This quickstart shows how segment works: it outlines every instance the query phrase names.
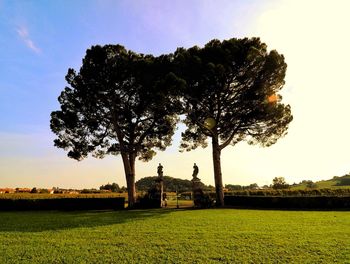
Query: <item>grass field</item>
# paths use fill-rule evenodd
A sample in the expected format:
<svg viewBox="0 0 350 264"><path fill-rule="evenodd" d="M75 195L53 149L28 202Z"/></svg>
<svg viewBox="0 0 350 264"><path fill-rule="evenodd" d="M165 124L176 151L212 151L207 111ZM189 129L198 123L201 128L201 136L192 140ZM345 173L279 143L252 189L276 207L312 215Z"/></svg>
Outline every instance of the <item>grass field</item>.
<svg viewBox="0 0 350 264"><path fill-rule="evenodd" d="M275 211L222 209L194 210L154 209L156 210L61 212L0 212L0 263L195 263L336 263L350 263L350 212L316 211Z"/></svg>

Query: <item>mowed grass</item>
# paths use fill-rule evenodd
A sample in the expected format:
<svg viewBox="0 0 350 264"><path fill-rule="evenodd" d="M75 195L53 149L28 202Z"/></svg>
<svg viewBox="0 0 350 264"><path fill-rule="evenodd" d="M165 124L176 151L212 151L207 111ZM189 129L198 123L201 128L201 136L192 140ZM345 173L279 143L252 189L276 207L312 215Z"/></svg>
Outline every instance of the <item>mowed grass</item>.
<svg viewBox="0 0 350 264"><path fill-rule="evenodd" d="M0 212L0 263L195 263L350 263L350 213L329 211L287 211L220 209L198 210L154 209L156 210L60 212Z"/></svg>

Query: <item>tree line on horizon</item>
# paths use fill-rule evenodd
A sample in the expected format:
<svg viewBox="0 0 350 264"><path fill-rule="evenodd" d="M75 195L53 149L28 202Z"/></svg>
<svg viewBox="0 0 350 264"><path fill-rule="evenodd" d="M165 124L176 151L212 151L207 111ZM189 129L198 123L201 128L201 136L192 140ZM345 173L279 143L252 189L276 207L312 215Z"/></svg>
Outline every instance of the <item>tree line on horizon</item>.
<svg viewBox="0 0 350 264"><path fill-rule="evenodd" d="M90 154L97 158L101 158L109 154L122 156L127 186L129 207L133 207L136 201L135 168L135 160L150 161L156 153L156 150L164 151L171 143L180 114L185 117L183 121L187 128L182 134L180 151L191 151L200 146L207 147L209 138L211 139L216 198L217 207L224 205L224 198L221 165L221 153L224 148L244 140L251 144L270 146L287 133L288 124L292 121L291 107L282 103L279 91L283 88L287 65L282 55L275 50L268 51L266 44L261 42L259 38L232 39L221 41L214 39L201 48L197 46L188 49L178 48L174 53L157 56L137 53L127 49L120 45L96 45L87 50L79 72L69 68L66 77L67 84L58 99L61 110L51 112L50 128L57 136L53 144L68 151L68 157L81 161Z"/></svg>
<svg viewBox="0 0 350 264"><path fill-rule="evenodd" d="M88 189L67 189L56 187L52 187L51 189L34 187L32 188L0 188L0 193L35 193L45 194L52 193L56 194L71 193L99 193L105 191L123 193L127 192L127 188L116 183L109 183L100 186L98 190L94 188ZM248 184L250 185L225 184L224 190L228 192L233 191L258 190L266 190L270 189L279 190L287 190L293 187L304 185L308 189L320 189L318 183L311 180L303 180L298 183L288 184L283 177L276 177L272 180L272 184L260 186L256 183ZM192 192L192 181L185 179L176 178L169 176L164 176L164 192ZM147 192L155 183L157 176L147 176L135 181L136 189L141 192ZM325 181L329 182L333 182L333 186L350 186L350 172L342 176L335 176L331 179ZM201 183L201 187L203 191L210 192L216 191L214 186Z"/></svg>
<svg viewBox="0 0 350 264"><path fill-rule="evenodd" d="M256 183L246 185L230 184L225 184L224 191L229 193L233 191L248 191L261 190L266 191L279 190L283 190L288 191L293 187L301 185L306 185L304 190L312 190L319 189L318 183L311 180L303 180L298 183L291 184L287 183L284 177L275 177L270 185L264 185L260 186ZM192 192L192 183L190 180L171 177L172 176L164 176L163 180L165 192L176 192L181 193L188 192ZM158 179L158 176L147 176L136 181L135 185L138 192L146 192L154 187ZM335 176L331 179L327 181L336 181L335 186L350 186L350 174L346 174L342 176ZM128 190L124 186L120 188L117 183L108 184L100 186L100 190L107 190L113 192L124 192ZM215 192L215 187L209 184L200 183L201 189L206 192Z"/></svg>

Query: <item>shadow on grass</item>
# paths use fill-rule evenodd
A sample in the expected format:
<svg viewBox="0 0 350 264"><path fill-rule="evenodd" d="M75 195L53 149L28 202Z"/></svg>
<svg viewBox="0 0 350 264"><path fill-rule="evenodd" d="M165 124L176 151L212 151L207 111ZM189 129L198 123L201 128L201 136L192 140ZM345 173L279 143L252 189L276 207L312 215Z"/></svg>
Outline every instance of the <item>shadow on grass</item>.
<svg viewBox="0 0 350 264"><path fill-rule="evenodd" d="M150 209L146 210L133 210L111 211L77 211L69 212L55 211L5 212L0 212L0 232L32 232L51 231L78 228L85 228L120 224L133 221L139 221L151 218L159 218L173 211L172 209Z"/></svg>

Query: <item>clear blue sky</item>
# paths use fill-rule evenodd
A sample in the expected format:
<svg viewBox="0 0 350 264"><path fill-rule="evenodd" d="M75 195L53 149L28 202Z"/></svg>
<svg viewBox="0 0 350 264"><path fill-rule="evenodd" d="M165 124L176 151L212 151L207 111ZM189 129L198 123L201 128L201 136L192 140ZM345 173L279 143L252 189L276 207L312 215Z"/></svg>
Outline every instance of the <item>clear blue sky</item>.
<svg viewBox="0 0 350 264"><path fill-rule="evenodd" d="M232 4L233 1L221 1L220 5L216 5L214 1L110 1L106 0L96 1L76 0L70 1L4 1L0 0L0 22L1 44L0 57L1 63L0 74L1 78L0 83L2 95L0 100L1 122L1 132L28 132L33 129L47 129L48 118L50 111L57 107L56 98L65 85L64 77L69 67L78 68L87 48L92 45L99 44L119 43L134 51L145 53L157 54L172 52L179 46L201 45L213 38L226 38L242 34L242 29L232 23L226 30L225 20L221 20L221 16L231 16L240 20L245 19L239 12L248 8L250 4L246 5ZM252 1L246 1L254 6L258 5Z"/></svg>
<svg viewBox="0 0 350 264"><path fill-rule="evenodd" d="M69 160L63 150L54 149L52 141L54 137L49 128L50 112L59 108L57 97L66 84L64 78L69 67L79 68L86 49L92 45L121 44L135 52L158 54L172 52L178 47L201 46L213 38L224 39L233 37L260 36L268 46L285 54L288 65L287 80L284 93L285 101L290 103L295 117L288 136L269 149L241 145L223 150L223 165L224 183L248 184L252 183L269 184L275 176L284 176L290 182L306 179L315 180L341 174L350 170L349 160L345 151L350 145L347 138L349 126L345 124L350 110L343 106L348 103L349 86L344 77L349 74L344 69L349 59L348 15L349 5L347 1L319 1L265 0L246 1L220 0L138 0L120 1L104 0L92 1L0 0L0 187L34 186L41 187L59 186L64 187L91 188L109 182L125 183L120 157L110 157L103 160L88 159L81 162ZM163 162L165 173L175 177L190 178L193 161L201 167L199 176L206 183L213 183L210 149L181 154L177 152L178 134L174 146L165 152L160 152L153 161L146 164L139 162L137 166L137 178L155 174L157 163Z"/></svg>

